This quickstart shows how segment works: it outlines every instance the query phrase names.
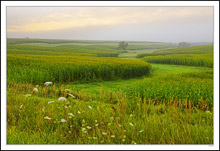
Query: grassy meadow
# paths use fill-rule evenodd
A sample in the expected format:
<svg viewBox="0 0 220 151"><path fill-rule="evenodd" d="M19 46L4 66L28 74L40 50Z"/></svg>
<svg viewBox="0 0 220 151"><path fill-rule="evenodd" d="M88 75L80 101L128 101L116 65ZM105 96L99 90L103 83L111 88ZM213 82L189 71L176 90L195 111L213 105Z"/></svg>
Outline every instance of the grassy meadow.
<svg viewBox="0 0 220 151"><path fill-rule="evenodd" d="M119 41L54 40L50 39L9 39L7 41L7 144L213 144L213 46L209 45L178 48L176 44L156 42L148 42L128 41L128 46L124 51L118 48Z"/></svg>

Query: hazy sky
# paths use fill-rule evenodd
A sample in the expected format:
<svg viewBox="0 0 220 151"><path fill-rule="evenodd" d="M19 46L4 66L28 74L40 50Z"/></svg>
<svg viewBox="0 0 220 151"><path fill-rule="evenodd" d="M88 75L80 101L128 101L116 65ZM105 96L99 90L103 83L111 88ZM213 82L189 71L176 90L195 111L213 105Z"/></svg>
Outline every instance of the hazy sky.
<svg viewBox="0 0 220 151"><path fill-rule="evenodd" d="M184 41L189 42L213 42L213 7L7 7L7 37L24 38L22 37L53 39L65 39L88 40L116 40L153 41L176 42Z"/></svg>

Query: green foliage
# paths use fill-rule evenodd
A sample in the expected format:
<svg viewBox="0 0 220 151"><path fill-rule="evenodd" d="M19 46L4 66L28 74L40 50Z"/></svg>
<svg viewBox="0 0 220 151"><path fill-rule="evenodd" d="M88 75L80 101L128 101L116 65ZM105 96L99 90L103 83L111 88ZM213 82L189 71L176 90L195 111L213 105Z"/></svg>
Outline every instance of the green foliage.
<svg viewBox="0 0 220 151"><path fill-rule="evenodd" d="M159 50L147 57L142 61L136 58L125 59L109 58L99 58L102 57L116 57L120 54L132 53L132 50L146 52L145 48L148 52L157 49L176 47L174 44L146 42L129 42L126 52L121 50L115 50L119 41L94 41L60 40L28 39L8 39L7 53L7 143L10 144L213 144L213 68L207 68L212 67L213 53L212 45L204 46ZM158 64L148 64L146 60L150 62L159 61L156 63L166 63L190 65L195 66L189 66ZM52 81L54 85L44 86L45 81ZM59 101L58 97L66 97L67 101ZM73 99L70 94L74 95L76 99Z"/></svg>
<svg viewBox="0 0 220 151"><path fill-rule="evenodd" d="M178 44L178 48L187 47L191 46L190 45L190 44L185 42L181 42Z"/></svg>
<svg viewBox="0 0 220 151"><path fill-rule="evenodd" d="M126 97L126 94L122 93L117 94L117 98L118 104L107 104L98 100L83 100L83 94L75 93L79 98L75 99L69 98L65 101L58 101L57 92L61 92L58 96L65 96L65 89L68 87L40 86L38 93L33 92L34 85L26 84L16 84L13 86L9 86L7 90L8 91L7 100L7 143L10 144L213 144L213 118L212 111L208 111L204 112L199 110L193 105L188 109L183 109L176 104L165 105L163 104L158 105L149 104L147 100L142 102L140 98L130 99ZM21 93L25 94L30 92L31 96L27 97L23 96ZM75 92L69 88L71 93Z"/></svg>
<svg viewBox="0 0 220 151"><path fill-rule="evenodd" d="M128 43L124 41L120 41L122 42L119 42L119 44L118 48L124 50L128 47Z"/></svg>
<svg viewBox="0 0 220 151"><path fill-rule="evenodd" d="M155 51L151 53L144 53L137 55L137 58L141 58L145 56L152 56L165 55L182 54L213 54L213 45L206 45L204 46L196 46L188 47L180 48L168 49Z"/></svg>
<svg viewBox="0 0 220 151"><path fill-rule="evenodd" d="M23 54L38 55L42 55L55 56L53 55L60 56L64 55L73 56L88 56L107 57L117 57L119 53L119 52L115 50L107 49L98 50L95 48L86 48L86 46L83 47L71 45L57 46L53 47L43 46L23 45L8 45L7 48L7 54Z"/></svg>
<svg viewBox="0 0 220 151"><path fill-rule="evenodd" d="M162 103L169 104L170 102L171 101L188 100L195 105L202 106L206 101L206 104L209 109L212 108L213 104L213 72L211 71L200 71L196 72L190 72L182 74L177 75L175 74L160 76L156 76L152 78L148 78L144 79L133 85L122 89L126 94L132 98L139 97L143 99L150 100L148 99L152 100L156 103Z"/></svg>
<svg viewBox="0 0 220 151"><path fill-rule="evenodd" d="M82 81L110 80L121 78L125 79L128 78L136 77L149 74L150 72L150 65L144 61L136 60L109 58L86 57L86 56L81 57L67 56L57 56L35 55L23 55L7 54L7 82L13 81L22 82L41 83L46 81L61 82L68 82L81 80Z"/></svg>
<svg viewBox="0 0 220 151"><path fill-rule="evenodd" d="M148 56L143 58L142 60L146 61L150 63L168 64L183 65L198 66L209 67L213 67L213 55L211 54L186 54L188 55L182 54L177 54L175 55L154 56Z"/></svg>

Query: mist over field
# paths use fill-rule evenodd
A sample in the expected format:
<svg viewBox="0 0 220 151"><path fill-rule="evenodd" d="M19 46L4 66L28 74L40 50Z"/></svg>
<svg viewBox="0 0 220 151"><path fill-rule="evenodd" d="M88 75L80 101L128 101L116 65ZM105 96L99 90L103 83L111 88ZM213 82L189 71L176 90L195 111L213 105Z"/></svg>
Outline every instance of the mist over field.
<svg viewBox="0 0 220 151"><path fill-rule="evenodd" d="M12 38L23 38L27 37L31 38L54 39L90 40L105 40L148 41L171 42L178 42L182 41L193 42L213 42L213 7L7 7L7 37Z"/></svg>

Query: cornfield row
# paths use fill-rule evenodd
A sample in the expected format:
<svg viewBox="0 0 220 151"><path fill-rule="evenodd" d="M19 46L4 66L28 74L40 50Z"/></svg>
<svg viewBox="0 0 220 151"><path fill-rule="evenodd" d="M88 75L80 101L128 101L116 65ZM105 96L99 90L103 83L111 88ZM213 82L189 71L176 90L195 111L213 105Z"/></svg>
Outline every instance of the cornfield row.
<svg viewBox="0 0 220 151"><path fill-rule="evenodd" d="M110 80L121 78L129 78L136 77L144 75L149 74L150 70L150 64L146 62L138 60L122 59L116 59L91 57L87 57L83 56L84 57L58 56L54 56L32 55L22 55L9 54L7 57L7 78L8 82L13 81L18 82L22 82L41 83L46 81L61 82L67 82L80 80L83 81Z"/></svg>
<svg viewBox="0 0 220 151"><path fill-rule="evenodd" d="M47 46L42 46L24 45L8 45L7 48L7 54L20 54L41 55L45 55L54 56L52 55L60 56L64 55L65 56L86 56L105 57L117 57L119 53L118 51L110 49L110 48L101 50L96 48L88 47L82 47L74 45L55 46L51 47Z"/></svg>
<svg viewBox="0 0 220 151"><path fill-rule="evenodd" d="M168 104L172 102L170 101L178 101L187 100L192 102L200 108L205 104L209 109L214 106L213 105L213 72L211 71L207 71L203 72L191 72L177 75L173 75L159 76L153 78L147 78L141 81L135 85L125 88L122 91L126 92L127 95L133 98L137 97L148 100L152 100L156 103L162 103Z"/></svg>
<svg viewBox="0 0 220 151"><path fill-rule="evenodd" d="M151 63L168 64L183 65L198 66L209 67L213 67L213 55L206 55L202 54L198 55L192 54L188 55L184 54L185 55L177 54L179 55L174 55L156 56L148 56L143 58L143 60Z"/></svg>
<svg viewBox="0 0 220 151"><path fill-rule="evenodd" d="M155 51L151 53L142 53L137 55L137 58L142 58L146 56L156 56L165 55L182 54L213 54L213 45L206 45L204 46L196 46L188 47L180 48L168 49Z"/></svg>

